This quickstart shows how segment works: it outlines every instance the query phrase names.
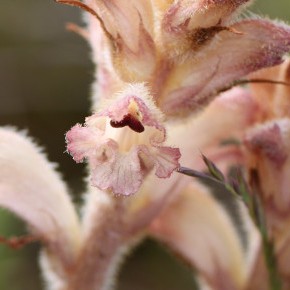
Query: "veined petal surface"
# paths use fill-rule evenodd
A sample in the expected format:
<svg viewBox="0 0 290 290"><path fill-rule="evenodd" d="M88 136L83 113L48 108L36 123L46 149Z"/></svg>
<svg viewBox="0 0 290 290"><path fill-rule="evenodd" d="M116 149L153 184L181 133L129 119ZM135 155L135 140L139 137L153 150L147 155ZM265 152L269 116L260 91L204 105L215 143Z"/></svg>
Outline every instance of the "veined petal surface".
<svg viewBox="0 0 290 290"><path fill-rule="evenodd" d="M217 36L212 39L210 43L198 52L192 60L185 62L174 69L168 79L164 90L161 97L158 101L161 108L166 114L171 115L183 114L184 116L198 110L210 102L220 90L228 85L232 82L256 70L281 63L283 55L290 50L290 28L282 24L276 24L267 20L257 19L255 20L245 20L233 25L232 28L241 33L235 33L231 31L221 31Z"/></svg>

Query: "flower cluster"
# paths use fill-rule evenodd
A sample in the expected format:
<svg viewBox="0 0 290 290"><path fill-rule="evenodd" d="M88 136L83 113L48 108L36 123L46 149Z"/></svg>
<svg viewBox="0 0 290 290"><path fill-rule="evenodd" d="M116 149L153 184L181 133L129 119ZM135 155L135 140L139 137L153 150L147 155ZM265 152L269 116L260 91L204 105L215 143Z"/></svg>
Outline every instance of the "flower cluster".
<svg viewBox="0 0 290 290"><path fill-rule="evenodd" d="M92 184L103 190L110 189L117 194L129 194L137 191L153 164L158 167L162 163L162 173L156 175L163 178L170 176L171 172L178 167L178 154L176 149L166 147L156 154L156 142L147 142L150 134L148 128L153 126L163 135L158 142L160 147L166 140L167 125L171 119L181 120L188 118L206 106L217 94L234 81L258 69L280 63L282 54L290 50L289 31L289 27L263 19L248 19L235 21L237 12L242 8L248 5L250 1L210 1L206 0L192 1L145 1L115 1L86 1L86 11L91 12L87 34L98 66L96 78L98 85L93 97L95 101L93 109L97 111L86 123L85 127L76 126L67 134L68 150L79 163L79 150L90 161L92 173ZM104 133L100 133L97 118L103 116L111 120L101 129ZM106 151L110 151L111 157L104 158L101 162L96 160ZM59 0L61 2L84 7L84 3ZM173 145L181 147L180 140L174 140ZM157 117L159 110L165 117ZM167 136L173 130L171 123ZM129 137L128 129L135 133ZM128 176L133 180L125 180L124 175ZM145 164L144 169L140 165L140 161ZM127 149L122 148L125 141ZM97 129L99 133L91 133ZM143 134L143 127L147 128ZM94 134L101 134L102 138Z"/></svg>
<svg viewBox="0 0 290 290"><path fill-rule="evenodd" d="M111 290L115 274L125 251L143 237L150 236L162 241L179 254L198 272L200 283L206 289L222 290L267 289L264 285L261 257L261 239L243 204L237 201L237 209L243 229L243 240L231 217L221 204L213 198L208 188L189 178L175 173L181 165L203 171L205 167L200 157L200 150L213 161L225 174L232 165L244 166L250 184L255 185L264 207L271 236L277 240L276 250L279 270L285 281L284 289L288 289L289 265L289 237L286 231L289 221L288 159L290 126L289 115L288 88L271 84L256 84L251 91L244 88L229 88L243 77L289 81L289 60L283 65L257 72L258 76L248 75L261 69L281 64L285 53L290 51L290 26L260 18L239 18L239 12L250 4L250 0L111 0L56 0L56 2L77 6L85 10L87 25L84 29L73 27L86 38L91 46L93 59L96 64L96 81L93 87L93 114L85 119L85 123L73 126L66 134L67 150L76 162L88 162L90 178L81 217L77 213L64 183L46 158L28 137L6 128L0 129L0 205L15 213L28 223L34 236L42 240L46 246L41 254L41 264L48 288L56 290Z"/></svg>

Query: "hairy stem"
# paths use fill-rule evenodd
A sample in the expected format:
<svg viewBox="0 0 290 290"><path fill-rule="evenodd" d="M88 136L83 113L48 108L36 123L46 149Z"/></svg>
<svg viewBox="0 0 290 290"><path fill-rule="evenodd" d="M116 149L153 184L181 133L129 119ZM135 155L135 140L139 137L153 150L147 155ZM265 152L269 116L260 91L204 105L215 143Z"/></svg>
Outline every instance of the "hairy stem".
<svg viewBox="0 0 290 290"><path fill-rule="evenodd" d="M86 237L83 248L73 270L70 274L66 290L108 290L113 286L116 272L121 261L126 248L126 225L122 218L124 215L124 202L119 198L107 195L106 193L102 193L103 195L101 199L99 198L88 210L85 217L84 225L90 225L87 230ZM101 194L98 192L93 194Z"/></svg>

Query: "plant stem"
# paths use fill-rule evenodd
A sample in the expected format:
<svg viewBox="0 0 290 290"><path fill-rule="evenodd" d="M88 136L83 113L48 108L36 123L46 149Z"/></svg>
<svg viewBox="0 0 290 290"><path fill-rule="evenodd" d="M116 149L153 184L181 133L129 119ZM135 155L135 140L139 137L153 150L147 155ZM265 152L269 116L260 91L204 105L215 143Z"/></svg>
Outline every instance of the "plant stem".
<svg viewBox="0 0 290 290"><path fill-rule="evenodd" d="M86 211L85 221L86 229L84 245L76 263L69 276L65 290L109 290L114 284L116 274L125 252L126 229L125 224L122 218L124 214L124 203L118 198L105 193L98 192L98 196L103 195L101 198L90 200L93 204L89 205L88 214ZM96 192L91 192L92 197Z"/></svg>

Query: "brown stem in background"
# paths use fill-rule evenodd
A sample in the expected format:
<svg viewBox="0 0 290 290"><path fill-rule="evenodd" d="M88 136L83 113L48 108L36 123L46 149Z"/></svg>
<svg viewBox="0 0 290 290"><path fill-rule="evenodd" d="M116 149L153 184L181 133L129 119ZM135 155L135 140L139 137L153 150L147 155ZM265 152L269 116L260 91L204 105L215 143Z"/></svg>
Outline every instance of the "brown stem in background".
<svg viewBox="0 0 290 290"><path fill-rule="evenodd" d="M280 85L289 86L290 88L290 83L281 81L277 81L269 79L256 79L252 78L254 79L248 79L250 80L244 79L238 80L231 84L220 89L217 93L218 94L222 93L229 90L234 87L240 85L244 85L252 83L261 83L276 84Z"/></svg>

